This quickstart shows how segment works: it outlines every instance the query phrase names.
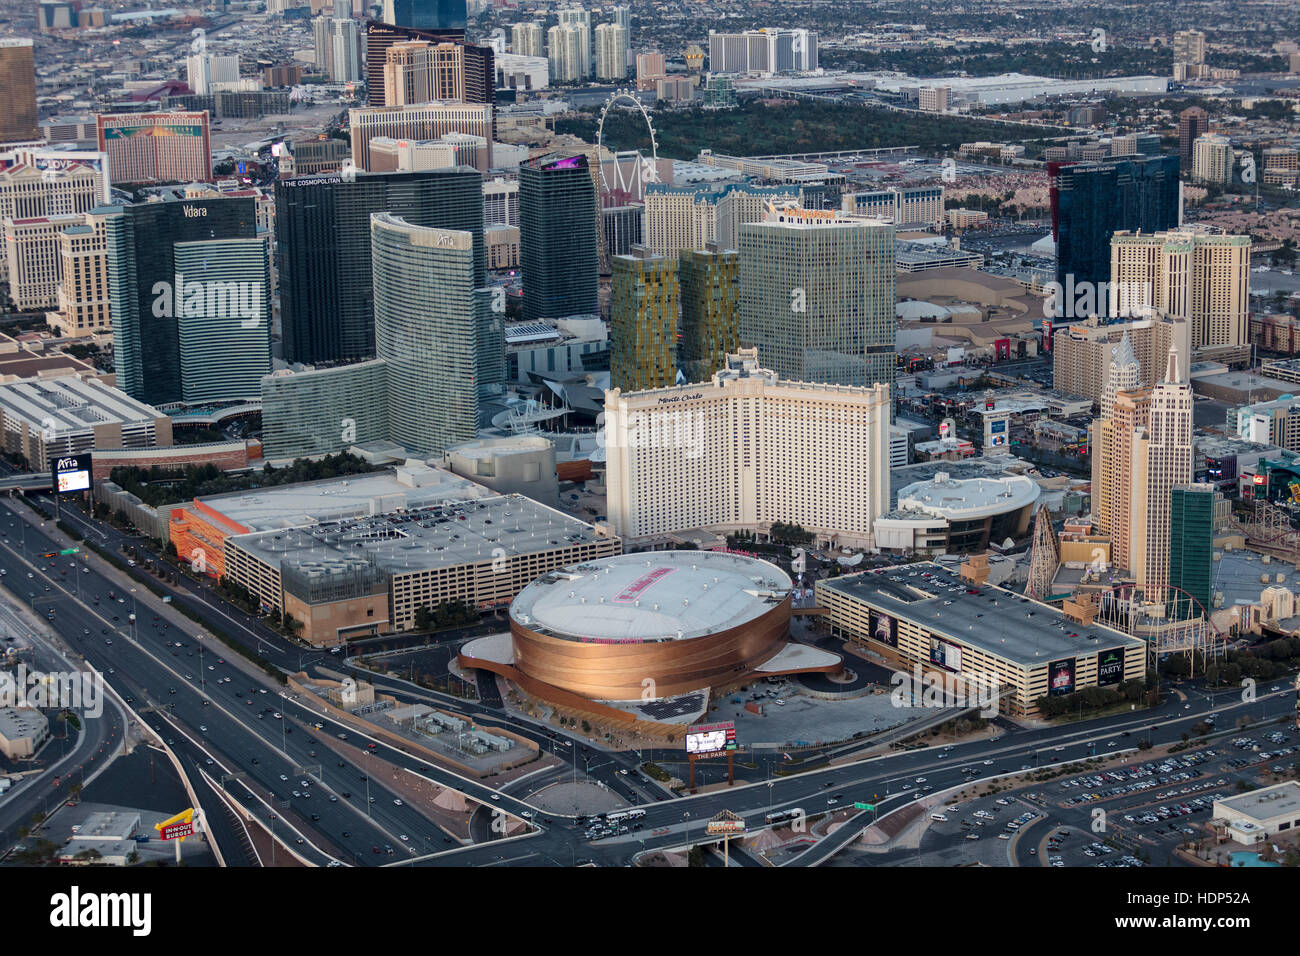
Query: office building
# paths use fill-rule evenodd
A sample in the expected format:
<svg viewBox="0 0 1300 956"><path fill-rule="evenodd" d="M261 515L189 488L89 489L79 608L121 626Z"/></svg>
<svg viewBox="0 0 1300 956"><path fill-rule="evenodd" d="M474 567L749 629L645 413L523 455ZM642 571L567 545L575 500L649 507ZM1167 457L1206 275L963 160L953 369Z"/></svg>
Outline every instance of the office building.
<svg viewBox="0 0 1300 956"><path fill-rule="evenodd" d="M1203 108L1194 106L1183 110L1179 115L1179 157L1182 168L1191 170L1193 159L1193 143L1208 131L1208 114Z"/></svg>
<svg viewBox="0 0 1300 956"><path fill-rule="evenodd" d="M57 311L47 314L47 323L62 336L74 338L111 331L110 295L108 281L107 250L103 217L83 217L85 223L64 230L59 237L59 269L61 277L57 298Z"/></svg>
<svg viewBox="0 0 1300 956"><path fill-rule="evenodd" d="M599 24L595 29L595 71L598 79L609 81L623 81L627 76L628 42L628 32L626 28L617 24Z"/></svg>
<svg viewBox="0 0 1300 956"><path fill-rule="evenodd" d="M212 239L175 243L174 252L176 275L178 340L183 401L188 404L237 400L260 401L262 378L271 372L271 299L268 242L266 235L250 238Z"/></svg>
<svg viewBox="0 0 1300 956"><path fill-rule="evenodd" d="M480 157L479 172L486 172L491 166L491 145L493 130L493 109L490 105L459 102L431 102L410 106L353 109L349 111L349 121L353 162L358 170L372 170L369 141L376 136L412 140L436 140L448 133L463 133L479 137L487 144Z"/></svg>
<svg viewBox="0 0 1300 956"><path fill-rule="evenodd" d="M388 364L389 438L422 455L440 455L448 445L474 439L477 425L487 423L486 401L503 382L503 337L499 323L493 328L490 306L491 292L476 285L481 234L413 225L389 213L375 213L371 218L376 354Z"/></svg>
<svg viewBox="0 0 1300 956"><path fill-rule="evenodd" d="M680 297L676 260L654 255L641 246L633 246L628 255L616 255L612 260L610 320L611 364L610 386L628 391L637 391L668 386L675 382L677 369L676 352L677 317Z"/></svg>
<svg viewBox="0 0 1300 956"><path fill-rule="evenodd" d="M1125 388L1150 387L1157 383L1162 366L1161 359L1172 347L1179 351L1181 368L1190 368L1192 352L1190 323L1184 317L1158 315L1124 321L1103 323L1094 317L1055 330L1052 347L1054 386L1060 392L1084 397L1098 403L1102 402L1112 362L1112 349L1126 336L1140 373L1136 384Z"/></svg>
<svg viewBox="0 0 1300 956"><path fill-rule="evenodd" d="M1168 601L1167 587L1170 582L1170 550L1171 494L1174 487L1192 483L1194 455L1192 441L1193 398L1191 386L1181 379L1177 351L1170 351L1165 378L1151 390L1148 428L1133 435L1133 488L1131 497L1134 507L1129 519L1133 531L1132 564L1130 569L1148 601Z"/></svg>
<svg viewBox="0 0 1300 956"><path fill-rule="evenodd" d="M5 37L0 39L0 144L27 142L36 142L39 138L33 41L29 38Z"/></svg>
<svg viewBox="0 0 1300 956"><path fill-rule="evenodd" d="M1199 609L1208 615L1212 605L1214 570L1213 550L1215 500L1220 496L1211 483L1174 486L1170 491L1169 550L1169 584L1187 593L1199 603ZM1180 595L1171 595L1172 600L1179 601Z"/></svg>
<svg viewBox="0 0 1300 956"><path fill-rule="evenodd" d="M461 83L466 103L494 104L495 100L495 54L491 47L466 44L463 30L427 30L368 21L365 33L365 76L367 91L366 105L372 107L383 107L386 103L386 86L384 74L388 50L395 44L413 41L426 41L435 44L447 42L455 43L463 48L463 77Z"/></svg>
<svg viewBox="0 0 1300 956"><path fill-rule="evenodd" d="M467 23L467 0L383 0L383 19L385 23L396 26L445 31L459 31L463 36Z"/></svg>
<svg viewBox="0 0 1300 956"><path fill-rule="evenodd" d="M110 180L113 185L177 182L209 182L213 181L210 136L209 112L205 111L189 112L101 114L97 116L98 149L107 154Z"/></svg>
<svg viewBox="0 0 1300 956"><path fill-rule="evenodd" d="M598 242L596 232L596 195L588 160L585 154L552 153L521 164L519 174L520 255L524 290L523 317L526 322L576 315L594 315L600 313L597 300Z"/></svg>
<svg viewBox="0 0 1300 956"><path fill-rule="evenodd" d="M740 337L744 346L757 347L760 361L779 376L790 380L859 386L883 383L893 389L895 361L895 233L893 225L880 221L839 219L834 213L788 207L771 211L766 221L741 225L739 273Z"/></svg>
<svg viewBox="0 0 1300 956"><path fill-rule="evenodd" d="M874 519L889 507L889 386L856 387L789 381L760 366L760 352L744 348L731 356L709 382L626 393L615 387L605 394L608 513L616 532L624 538L665 543L687 540L685 532L705 531L717 534L765 529L775 522L795 523L814 534L819 541L833 540L843 545L865 546L872 541Z"/></svg>
<svg viewBox="0 0 1300 956"><path fill-rule="evenodd" d="M815 71L818 67L818 33L802 29L793 30L765 28L741 33L719 33L709 31L709 72L714 73L743 74L766 76L783 73Z"/></svg>
<svg viewBox="0 0 1300 956"><path fill-rule="evenodd" d="M1096 622L1082 626L1067 619L1055 605L1034 601L1011 589L970 581L947 566L925 562L908 566L919 577L900 581L895 576L870 572L820 579L816 584L816 606L827 609L823 622L832 636L901 658L906 667L946 671L949 690L978 700L997 687L1002 693L998 709L1017 716L1040 717L1040 699L1097 687L1119 688L1125 682L1146 679L1147 642ZM1008 628L1007 619L1014 613L1017 626Z"/></svg>
<svg viewBox="0 0 1300 956"><path fill-rule="evenodd" d="M1111 243L1110 314L1115 316L1139 314L1145 306L1189 321L1193 350L1211 346L1241 346L1247 343L1247 322L1250 309L1250 274L1251 238L1247 235L1217 235L1196 227L1187 227L1153 234L1115 233ZM1182 362L1186 365L1189 356L1183 352Z"/></svg>
<svg viewBox="0 0 1300 956"><path fill-rule="evenodd" d="M133 398L155 406L184 401L178 320L186 301L174 287L177 272L175 251L177 244L222 239L255 239L257 235L256 203L250 197L169 201L100 208L88 215L103 217L106 240L117 386ZM209 285L203 295L219 295L223 290Z"/></svg>
<svg viewBox="0 0 1300 956"><path fill-rule="evenodd" d="M739 346L739 252L723 249L714 242L701 249L680 251L678 258L678 272L681 302L681 323L677 365L688 382L705 382L724 367L726 356L736 352Z"/></svg>
<svg viewBox="0 0 1300 956"><path fill-rule="evenodd" d="M317 364L362 359L375 354L370 214L387 211L411 224L472 233L477 251L474 288L486 286L486 256L483 245L483 194L481 176L466 166L431 171L357 175L352 182L336 176L281 181L276 184L277 230L277 259L284 358L288 361Z"/></svg>
<svg viewBox="0 0 1300 956"><path fill-rule="evenodd" d="M1227 137L1214 134L1205 134L1195 139L1192 149L1192 180L1208 184L1227 185L1231 183L1234 164L1234 151Z"/></svg>
<svg viewBox="0 0 1300 956"><path fill-rule="evenodd" d="M1179 225L1180 203L1179 163L1175 156L1134 156L1049 169L1049 178L1054 170L1054 231L1057 241L1057 282L1062 285L1106 282L1110 271L1110 240L1114 233L1123 230L1153 232L1172 229Z"/></svg>
<svg viewBox="0 0 1300 956"><path fill-rule="evenodd" d="M514 24L511 29L511 50L514 54L532 57L541 57L545 55L544 44L544 37L541 24L535 21L528 21Z"/></svg>

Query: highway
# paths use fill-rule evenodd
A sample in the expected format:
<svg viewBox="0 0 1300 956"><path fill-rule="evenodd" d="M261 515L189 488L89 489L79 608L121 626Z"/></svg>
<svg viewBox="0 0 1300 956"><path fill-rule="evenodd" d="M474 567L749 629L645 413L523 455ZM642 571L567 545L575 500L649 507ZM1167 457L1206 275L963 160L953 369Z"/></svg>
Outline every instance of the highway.
<svg viewBox="0 0 1300 956"><path fill-rule="evenodd" d="M1031 767L1133 749L1145 735L1159 743L1175 741L1213 707L1203 695L1147 711L1038 730L1014 729L994 739L908 751L790 776L777 775L781 754L759 754L757 777L732 788L675 799L636 772L636 754L612 754L539 723L503 712L488 679L482 702L468 702L384 675L358 674L401 701L422 701L510 728L578 769L589 759L592 776L647 810L638 830L590 843L571 818L546 813L512 793L569 775L565 768L499 790L460 776L311 710L305 702L280 696L284 688L212 639L196 640L194 624L96 556L45 558L41 555L63 547L22 503L6 501L0 513L0 563L9 590L41 611L56 607L52 628L100 670L173 748L187 768L202 772L227 790L310 863L360 865L570 865L580 859L621 866L642 850L681 847L705 840L704 823L723 808L742 814L754 831L771 809L801 807L809 815L868 801L883 815L913 800L924 785L937 791ZM223 602L211 588L182 577L180 586L166 588L211 623L290 671L335 672L348 666L337 657L304 650ZM456 789L484 805L471 819L471 831L481 844L461 846L406 804L373 771L380 760ZM796 866L819 862L871 823L871 814L863 813L794 862ZM1271 701L1273 717L1288 709L1286 689L1247 704L1224 692L1219 712L1259 716ZM517 815L533 811L539 825L532 833L501 841L489 807ZM322 741L342 733L376 756L357 763L326 748ZM115 550L128 538L64 509L64 516ZM643 752L643 759L681 759L676 752ZM316 721L324 725L319 739L311 734ZM128 614L137 612L133 636Z"/></svg>

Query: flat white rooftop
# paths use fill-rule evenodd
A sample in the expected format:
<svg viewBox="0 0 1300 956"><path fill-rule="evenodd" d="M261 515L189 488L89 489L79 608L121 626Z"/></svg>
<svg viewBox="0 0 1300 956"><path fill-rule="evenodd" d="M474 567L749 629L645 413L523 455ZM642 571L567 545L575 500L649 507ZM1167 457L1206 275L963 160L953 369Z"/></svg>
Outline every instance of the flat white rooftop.
<svg viewBox="0 0 1300 956"><path fill-rule="evenodd" d="M914 509L951 519L965 520L1013 511L1035 502L1041 494L1038 484L1028 477L953 479L941 471L931 479L907 485L898 491L898 510Z"/></svg>
<svg viewBox="0 0 1300 956"><path fill-rule="evenodd" d="M622 555L591 562L547 574L524 589L510 606L512 621L557 637L591 642L630 643L687 640L729 629L753 620L787 599L793 583L787 574L773 564L741 555L700 551L668 551Z"/></svg>

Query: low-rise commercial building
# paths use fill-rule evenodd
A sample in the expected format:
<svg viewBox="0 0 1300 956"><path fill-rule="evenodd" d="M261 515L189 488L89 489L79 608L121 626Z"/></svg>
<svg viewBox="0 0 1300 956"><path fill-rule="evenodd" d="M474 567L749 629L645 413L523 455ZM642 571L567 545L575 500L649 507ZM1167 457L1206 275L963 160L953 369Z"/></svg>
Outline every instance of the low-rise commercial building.
<svg viewBox="0 0 1300 956"><path fill-rule="evenodd" d="M1300 830L1300 782L1287 781L1275 785L1214 801L1212 824L1223 829L1232 840L1245 844L1255 844L1289 831Z"/></svg>
<svg viewBox="0 0 1300 956"><path fill-rule="evenodd" d="M1100 624L1080 625L1067 620L1057 608L994 585L970 583L939 564L924 562L817 581L816 604L827 610L826 620L833 635L897 655L907 665L942 672L983 687L999 686L1003 694L999 708L1018 716L1039 716L1038 699L1098 686L1116 688L1124 682L1146 677L1147 643Z"/></svg>
<svg viewBox="0 0 1300 956"><path fill-rule="evenodd" d="M0 751L7 760L27 759L32 757L49 736L49 722L40 710L24 707L2 707L0 711Z"/></svg>

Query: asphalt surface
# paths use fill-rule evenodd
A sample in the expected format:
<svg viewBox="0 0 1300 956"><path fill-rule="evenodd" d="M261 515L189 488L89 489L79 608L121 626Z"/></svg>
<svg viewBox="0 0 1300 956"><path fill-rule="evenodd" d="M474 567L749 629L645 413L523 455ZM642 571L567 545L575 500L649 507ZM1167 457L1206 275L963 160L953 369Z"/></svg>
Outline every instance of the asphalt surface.
<svg viewBox="0 0 1300 956"><path fill-rule="evenodd" d="M171 608L93 554L47 559L42 554L67 546L22 503L5 500L0 508L0 563L9 589L44 613L52 603L57 611L50 627L95 666L177 753L212 821L223 813L204 779L226 790L310 863L355 865L568 866L584 858L602 865L625 865L641 850L676 848L706 841L705 822L723 808L743 815L752 833L770 810L801 807L809 814L871 801L880 817L916 799L922 775L934 792L1030 767L1134 748L1139 737L1150 736L1159 744L1176 740L1214 706L1207 696L1170 700L1154 710L1038 730L1015 729L996 739L909 751L781 777L782 754L752 754L748 780L728 789L674 799L636 771L638 759L681 759L677 752L612 753L536 722L503 712L493 679L480 674L481 702L468 702L409 684L398 677L364 674L381 691L404 701L421 701L510 728L570 765L496 790L446 770L311 711L303 702L280 696L283 688L211 638L195 639L196 627L173 606L184 603L210 624L288 670L346 669L338 657L301 648L225 603L210 587L182 577ZM307 732L318 720L327 734L348 733L348 743L373 750L376 757L458 790L483 805L470 822L475 845L459 846L387 788L362 758L360 767L322 748ZM647 812L627 834L590 842L574 820L528 804L526 793L581 770ZM864 811L790 864L817 864L870 825L874 814ZM1290 691L1284 690L1247 704L1221 694L1217 710L1234 720L1243 714L1259 717L1270 704L1275 717L1290 706ZM490 809L533 814L538 826L525 835L498 840ZM117 550L131 538L63 511L107 549ZM212 836L238 866L241 838L233 826ZM137 613L133 636L128 614ZM865 745L839 746L846 753Z"/></svg>

